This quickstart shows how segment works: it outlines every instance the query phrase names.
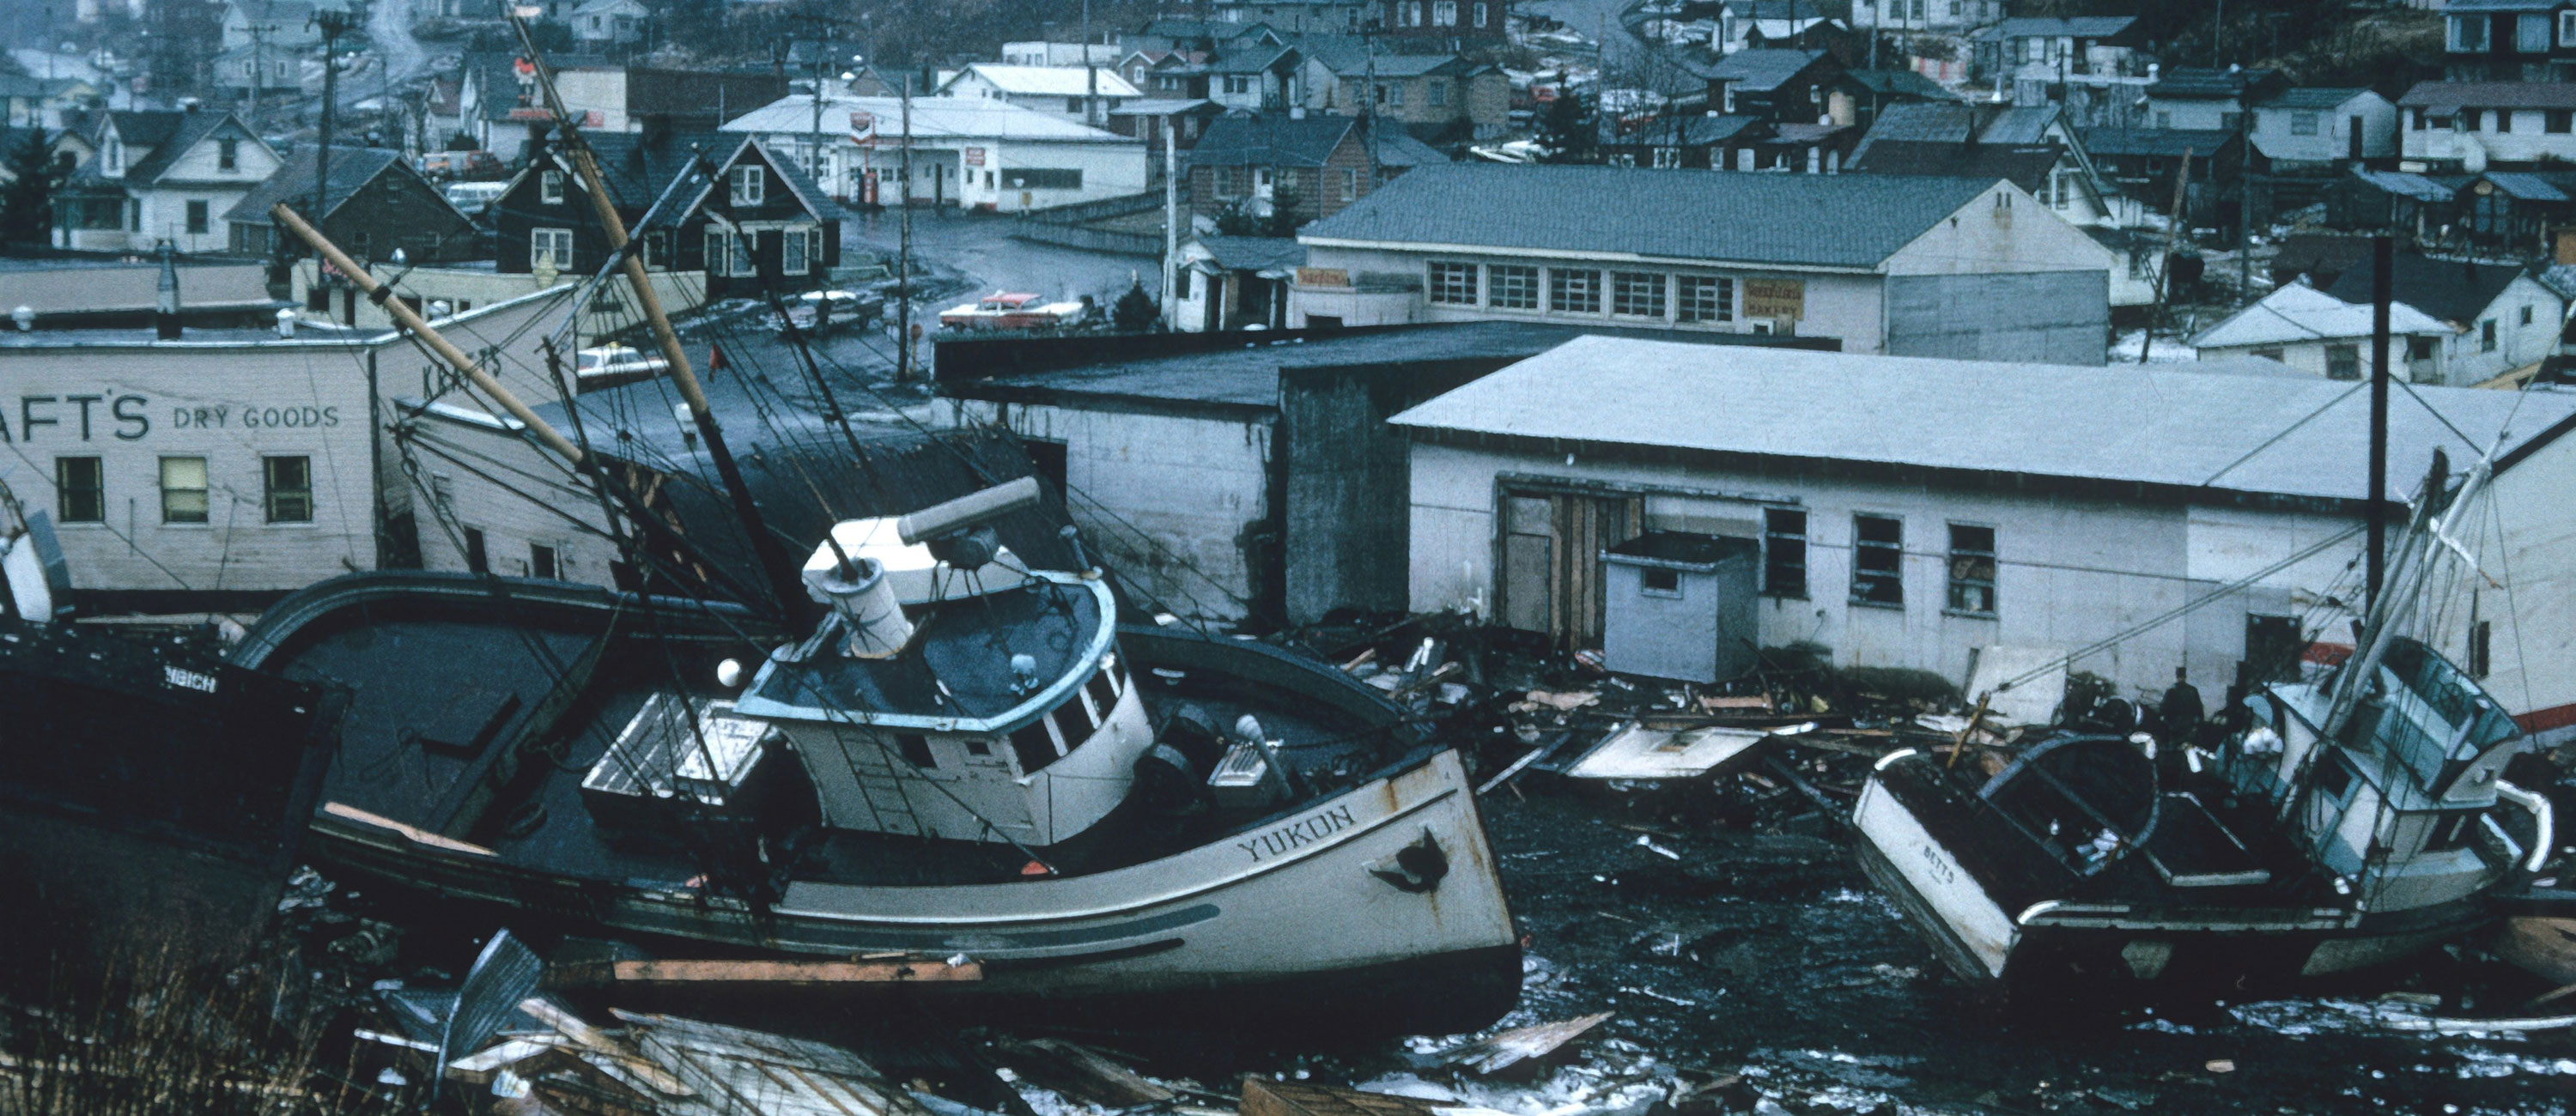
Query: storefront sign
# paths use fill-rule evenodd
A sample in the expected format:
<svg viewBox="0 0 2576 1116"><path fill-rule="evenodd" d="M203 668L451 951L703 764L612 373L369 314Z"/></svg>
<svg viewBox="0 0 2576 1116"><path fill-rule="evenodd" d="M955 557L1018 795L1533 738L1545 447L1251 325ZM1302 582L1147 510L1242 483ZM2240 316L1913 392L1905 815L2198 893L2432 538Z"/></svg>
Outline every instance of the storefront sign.
<svg viewBox="0 0 2576 1116"><path fill-rule="evenodd" d="M1802 280L1748 279L1743 282L1744 302L1744 317L1755 320L1802 319L1804 284Z"/></svg>
<svg viewBox="0 0 2576 1116"><path fill-rule="evenodd" d="M967 147L963 149L963 165L979 167L985 165L985 149L980 147Z"/></svg>
<svg viewBox="0 0 2576 1116"><path fill-rule="evenodd" d="M29 444L83 442L111 438L127 442L143 440L154 431L156 415L163 418L166 429L268 430L333 428L341 424L340 407L307 405L265 406L246 404L183 405L156 412L147 396L132 394L20 394L14 407L0 412L0 443Z"/></svg>
<svg viewBox="0 0 2576 1116"><path fill-rule="evenodd" d="M1347 269L1298 267L1295 274L1296 285L1307 287L1347 287L1351 285Z"/></svg>

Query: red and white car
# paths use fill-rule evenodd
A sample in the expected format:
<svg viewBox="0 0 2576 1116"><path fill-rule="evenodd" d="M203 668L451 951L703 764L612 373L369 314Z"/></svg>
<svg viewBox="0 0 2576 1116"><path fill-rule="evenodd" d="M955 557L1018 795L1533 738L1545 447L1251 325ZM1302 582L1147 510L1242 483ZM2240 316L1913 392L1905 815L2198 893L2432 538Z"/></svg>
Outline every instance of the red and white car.
<svg viewBox="0 0 2576 1116"><path fill-rule="evenodd" d="M1053 328L1079 324L1090 314L1089 302L1078 300L1041 302L1042 296L1033 293L995 292L975 302L957 306L942 312L938 318L943 328L961 330L1031 330Z"/></svg>

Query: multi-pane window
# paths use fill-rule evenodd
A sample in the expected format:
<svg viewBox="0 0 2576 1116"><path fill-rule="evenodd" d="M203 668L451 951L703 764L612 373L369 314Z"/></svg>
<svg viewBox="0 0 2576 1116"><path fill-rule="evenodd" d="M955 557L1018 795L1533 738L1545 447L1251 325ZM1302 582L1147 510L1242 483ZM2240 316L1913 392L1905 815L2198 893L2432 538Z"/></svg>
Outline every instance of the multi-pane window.
<svg viewBox="0 0 2576 1116"><path fill-rule="evenodd" d="M1612 307L1614 315L1661 318L1666 315L1667 276L1662 273L1634 272L1615 272L1612 281Z"/></svg>
<svg viewBox="0 0 2576 1116"><path fill-rule="evenodd" d="M1488 304L1493 307L1507 309L1536 310L1539 305L1538 269L1534 266L1522 265L1490 265L1489 272Z"/></svg>
<svg viewBox="0 0 2576 1116"><path fill-rule="evenodd" d="M269 456L263 458L264 507L267 523L297 523L313 521L313 488L309 456Z"/></svg>
<svg viewBox="0 0 2576 1116"><path fill-rule="evenodd" d="M1599 314L1601 310L1601 273L1597 271L1550 268L1549 273L1549 310L1563 313Z"/></svg>
<svg viewBox="0 0 2576 1116"><path fill-rule="evenodd" d="M188 200L185 207L186 232L193 234L200 234L208 232L210 228L210 203L205 200Z"/></svg>
<svg viewBox="0 0 2576 1116"><path fill-rule="evenodd" d="M2329 379L2342 380L2359 380L2362 372L2358 345L2329 345L2324 348Z"/></svg>
<svg viewBox="0 0 2576 1116"><path fill-rule="evenodd" d="M1434 303L1473 305L1478 301L1476 265L1444 262L1433 262L1428 265L1428 299Z"/></svg>
<svg viewBox="0 0 2576 1116"><path fill-rule="evenodd" d="M239 145L238 138L226 137L218 140L218 166L220 170L230 171L239 169L238 155Z"/></svg>
<svg viewBox="0 0 2576 1116"><path fill-rule="evenodd" d="M1854 517L1853 572L1851 598L1854 603L1899 606L1903 605L1902 560L1902 522L1895 517L1861 514Z"/></svg>
<svg viewBox="0 0 2576 1116"><path fill-rule="evenodd" d="M202 524L208 522L210 505L207 463L204 457L162 457L159 463L163 522L171 524Z"/></svg>
<svg viewBox="0 0 2576 1116"><path fill-rule="evenodd" d="M1726 322L1732 320L1733 289L1731 278L1685 275L1676 278L1676 317L1682 322Z"/></svg>
<svg viewBox="0 0 2576 1116"><path fill-rule="evenodd" d="M1949 525L1949 553L1947 607L1950 611L1979 615L1993 615L1996 610L1996 578L1995 531L1993 527L1953 523Z"/></svg>
<svg viewBox="0 0 2576 1116"><path fill-rule="evenodd" d="M2319 134L2320 117L2317 112L2299 111L2292 113L2290 129L2293 136L2315 136Z"/></svg>
<svg viewBox="0 0 2576 1116"><path fill-rule="evenodd" d="M2551 40L2551 17L2547 14L2520 14L2516 21L2516 52L2524 54L2544 54L2549 51Z"/></svg>
<svg viewBox="0 0 2576 1116"><path fill-rule="evenodd" d="M1679 148L1660 146L1653 149L1652 156L1652 168L1657 169L1678 169L1681 165Z"/></svg>
<svg viewBox="0 0 2576 1116"><path fill-rule="evenodd" d="M64 523L105 522L102 458L93 456L78 457L61 457L56 459L56 485L58 497L58 518Z"/></svg>
<svg viewBox="0 0 2576 1116"><path fill-rule="evenodd" d="M1355 200L1357 195L1358 173L1355 169L1345 169L1338 171L1339 189L1339 200L1346 202Z"/></svg>
<svg viewBox="0 0 2576 1116"><path fill-rule="evenodd" d="M788 229L783 232L781 240L782 253L781 268L783 273L791 275L805 274L809 270L808 253L811 243L804 229Z"/></svg>
<svg viewBox="0 0 2576 1116"><path fill-rule="evenodd" d="M541 203L550 205L563 203L564 197L564 173L556 170L542 171L540 178L540 197Z"/></svg>
<svg viewBox="0 0 2576 1116"><path fill-rule="evenodd" d="M1775 597L1804 598L1807 594L1807 533L1808 515L1804 510L1785 508L1766 508L1764 512L1764 593Z"/></svg>
<svg viewBox="0 0 2576 1116"><path fill-rule="evenodd" d="M763 203L765 195L765 176L762 166L738 166L729 171L729 186L730 204L734 206L755 206Z"/></svg>
<svg viewBox="0 0 2576 1116"><path fill-rule="evenodd" d="M568 270L572 264L572 251L573 235L571 229L553 228L535 228L530 231L531 270L550 265L558 271Z"/></svg>
<svg viewBox="0 0 2576 1116"><path fill-rule="evenodd" d="M704 270L711 275L727 273L730 250L730 235L724 228L710 224L705 231Z"/></svg>

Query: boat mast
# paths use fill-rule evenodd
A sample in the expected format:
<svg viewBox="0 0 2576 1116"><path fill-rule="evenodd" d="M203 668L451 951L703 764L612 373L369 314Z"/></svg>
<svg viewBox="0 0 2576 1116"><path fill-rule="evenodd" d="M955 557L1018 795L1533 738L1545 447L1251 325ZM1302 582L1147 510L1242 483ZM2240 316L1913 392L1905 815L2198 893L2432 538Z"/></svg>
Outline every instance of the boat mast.
<svg viewBox="0 0 2576 1116"><path fill-rule="evenodd" d="M2383 589L2385 567L2387 439L2390 367L2393 239L2384 234L2373 238L2373 353L2368 458L2367 548L2365 614L2373 610Z"/></svg>
<svg viewBox="0 0 2576 1116"><path fill-rule="evenodd" d="M632 250L626 227L608 193L595 158L569 117L547 63L534 43L525 20L514 14L510 19L521 40L562 140L588 193L610 249L616 255L666 361L668 372L683 397L745 530L755 558L762 567L780 614L791 618L804 611L794 566L776 538L769 533L704 393L653 288L640 254Z"/></svg>

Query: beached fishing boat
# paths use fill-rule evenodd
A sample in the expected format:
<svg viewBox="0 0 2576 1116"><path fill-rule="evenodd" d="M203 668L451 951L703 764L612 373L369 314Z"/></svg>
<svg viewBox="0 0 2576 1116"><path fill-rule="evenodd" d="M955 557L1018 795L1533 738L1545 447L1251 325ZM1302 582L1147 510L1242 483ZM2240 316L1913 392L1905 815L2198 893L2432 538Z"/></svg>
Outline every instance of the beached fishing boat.
<svg viewBox="0 0 2576 1116"><path fill-rule="evenodd" d="M2075 729L2046 732L2013 753L1961 757L1908 749L1885 757L1859 797L1854 816L1864 868L1905 910L1948 967L1973 982L2047 994L2077 987L2094 996L2121 982L2239 986L2348 972L2396 960L2487 926L2543 896L2529 885L2553 847L2549 803L2502 778L2524 738L2497 702L2430 645L2406 634L2437 570L2453 553L2441 527L2451 508L2470 508L2488 474L2482 462L2451 488L2438 461L2351 656L2327 677L2260 688L2214 757L2187 750L2186 775L2165 783L2143 742Z"/></svg>
<svg viewBox="0 0 2576 1116"><path fill-rule="evenodd" d="M941 997L1016 1004L1047 1018L1208 1008L1238 1020L1267 999L1274 1017L1365 1029L1455 1031L1489 1024L1516 1000L1517 941L1459 756L1427 741L1396 705L1329 666L1261 644L1170 627L1124 627L1098 570L1029 569L980 522L1037 499L1026 479L917 513L839 523L802 568L804 586L829 612L809 632L777 633L740 607L547 582L436 574L361 574L318 585L274 607L234 653L236 663L287 679L329 680L352 691L351 725L314 817L315 855L339 872L506 909L514 927L543 923L636 942L664 957L733 956L822 959L897 953L973 964L981 979L940 982Z"/></svg>

